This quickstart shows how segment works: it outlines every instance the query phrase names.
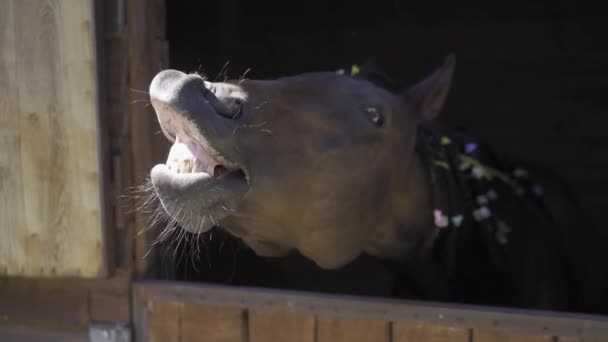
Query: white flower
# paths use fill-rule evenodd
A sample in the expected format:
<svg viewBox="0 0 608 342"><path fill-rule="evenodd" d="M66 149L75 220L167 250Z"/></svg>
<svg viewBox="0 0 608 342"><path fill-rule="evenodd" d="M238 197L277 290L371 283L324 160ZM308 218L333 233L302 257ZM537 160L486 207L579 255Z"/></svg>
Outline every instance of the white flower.
<svg viewBox="0 0 608 342"><path fill-rule="evenodd" d="M471 170L474 176L474 177L480 179L484 177L484 171L482 167L476 166Z"/></svg>
<svg viewBox="0 0 608 342"><path fill-rule="evenodd" d="M465 218L461 215L456 215L452 217L451 220L454 226L459 227L464 219Z"/></svg>

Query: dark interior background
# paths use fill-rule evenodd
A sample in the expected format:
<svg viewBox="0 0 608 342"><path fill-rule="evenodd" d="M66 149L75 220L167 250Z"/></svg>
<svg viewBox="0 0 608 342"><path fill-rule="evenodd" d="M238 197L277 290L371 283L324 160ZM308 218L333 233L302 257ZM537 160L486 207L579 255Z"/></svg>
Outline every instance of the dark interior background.
<svg viewBox="0 0 608 342"><path fill-rule="evenodd" d="M249 78L270 78L309 71L334 70L356 63L376 62L405 87L424 77L441 64L448 53L454 52L457 60L453 88L441 118L451 125L471 130L504 152L552 167L573 186L586 213L597 225L604 225L608 186L608 106L603 98L608 87L608 33L604 12L595 7L569 1L515 2L488 2L461 1L451 2L381 0L362 2L286 1L225 1L167 1L170 67L190 72L197 71L206 74L211 80L240 77L247 69ZM215 245L205 236L207 247L204 255L190 259L198 271L183 271L182 279L199 279L223 282L234 282L253 268L256 258L235 242L215 231ZM259 280L270 275L250 271L251 276ZM192 253L181 251L186 257Z"/></svg>

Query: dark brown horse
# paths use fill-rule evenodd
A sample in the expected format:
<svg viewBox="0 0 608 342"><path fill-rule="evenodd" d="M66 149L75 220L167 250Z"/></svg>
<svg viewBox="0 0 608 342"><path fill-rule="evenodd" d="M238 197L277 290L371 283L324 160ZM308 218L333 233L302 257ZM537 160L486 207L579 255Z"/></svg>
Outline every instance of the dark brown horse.
<svg viewBox="0 0 608 342"><path fill-rule="evenodd" d="M454 59L451 55L436 72L403 92L394 92L368 77L330 72L316 72L270 80L250 80L210 83L198 75L168 69L157 74L150 87L151 100L164 135L174 143L166 163L155 166L151 172L152 185L166 213L185 230L198 235L216 226L241 240L260 257L281 257L295 251L323 270L342 269L362 255L371 256L390 270L396 282L394 295L410 298L551 309L597 311L606 309L606 272L599 258L600 242L575 214L570 214L571 205L563 196L561 186L548 177L536 177L534 169L499 157L485 144L442 128L435 120L447 98L453 76Z"/></svg>

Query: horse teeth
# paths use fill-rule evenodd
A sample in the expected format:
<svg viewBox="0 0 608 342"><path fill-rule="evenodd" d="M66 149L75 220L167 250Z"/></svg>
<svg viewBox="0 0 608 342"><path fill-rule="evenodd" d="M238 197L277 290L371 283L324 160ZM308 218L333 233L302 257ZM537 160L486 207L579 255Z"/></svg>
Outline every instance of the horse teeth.
<svg viewBox="0 0 608 342"><path fill-rule="evenodd" d="M217 152L210 147L206 141L194 141L186 136L176 136L174 144L172 145L165 163L168 169L176 173L207 173L213 177L216 165L223 165L230 169L237 168L234 164L224 160Z"/></svg>
<svg viewBox="0 0 608 342"><path fill-rule="evenodd" d="M194 160L194 165L193 163L192 171L193 173L202 172L204 171L204 165L198 160Z"/></svg>
<svg viewBox="0 0 608 342"><path fill-rule="evenodd" d="M192 173L195 165L196 164L195 160L190 159L186 159L181 161L182 169L182 173Z"/></svg>
<svg viewBox="0 0 608 342"><path fill-rule="evenodd" d="M197 159L184 159L180 160L172 160L166 164L168 169L177 173L196 173L203 172L207 173L212 172L215 165L206 165Z"/></svg>

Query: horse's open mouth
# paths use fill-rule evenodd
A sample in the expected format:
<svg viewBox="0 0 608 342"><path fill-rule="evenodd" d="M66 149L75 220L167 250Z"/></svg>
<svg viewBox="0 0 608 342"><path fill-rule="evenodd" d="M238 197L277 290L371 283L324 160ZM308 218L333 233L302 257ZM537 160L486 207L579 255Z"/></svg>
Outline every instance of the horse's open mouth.
<svg viewBox="0 0 608 342"><path fill-rule="evenodd" d="M218 121L221 125L226 119L218 114L211 92L204 88L202 79L177 73L164 74L151 88L151 99L164 135L173 143L165 163L156 165L150 172L152 184L165 210L186 230L198 233L206 231L224 217L230 214L249 188L247 172L244 167L219 150L231 149L226 143L226 131L221 136ZM224 140L222 149L211 143L218 140Z"/></svg>
<svg viewBox="0 0 608 342"><path fill-rule="evenodd" d="M206 150L196 145L181 142L179 138L177 138L170 151L166 164L168 169L177 173L205 173L214 178L219 178L227 172L229 171L225 166L214 160Z"/></svg>
<svg viewBox="0 0 608 342"><path fill-rule="evenodd" d="M165 164L161 164L166 172L171 173L172 177L189 177L187 178L199 177L203 179L215 180L220 181L226 174L234 174L246 179L245 171L239 167L232 163L220 162L211 155L209 148L205 149L200 144L186 141L190 140L177 137L170 151L167 160Z"/></svg>
<svg viewBox="0 0 608 342"><path fill-rule="evenodd" d="M173 173L175 177L180 177L180 174L198 174L201 178L220 179L226 174L233 173L246 178L246 174L243 169L235 162L230 160L214 149L205 137L197 130L196 125L187 118L179 114L172 108L166 104L153 101L155 110L165 119L161 121L161 127L167 136L173 143L165 164L166 170Z"/></svg>

